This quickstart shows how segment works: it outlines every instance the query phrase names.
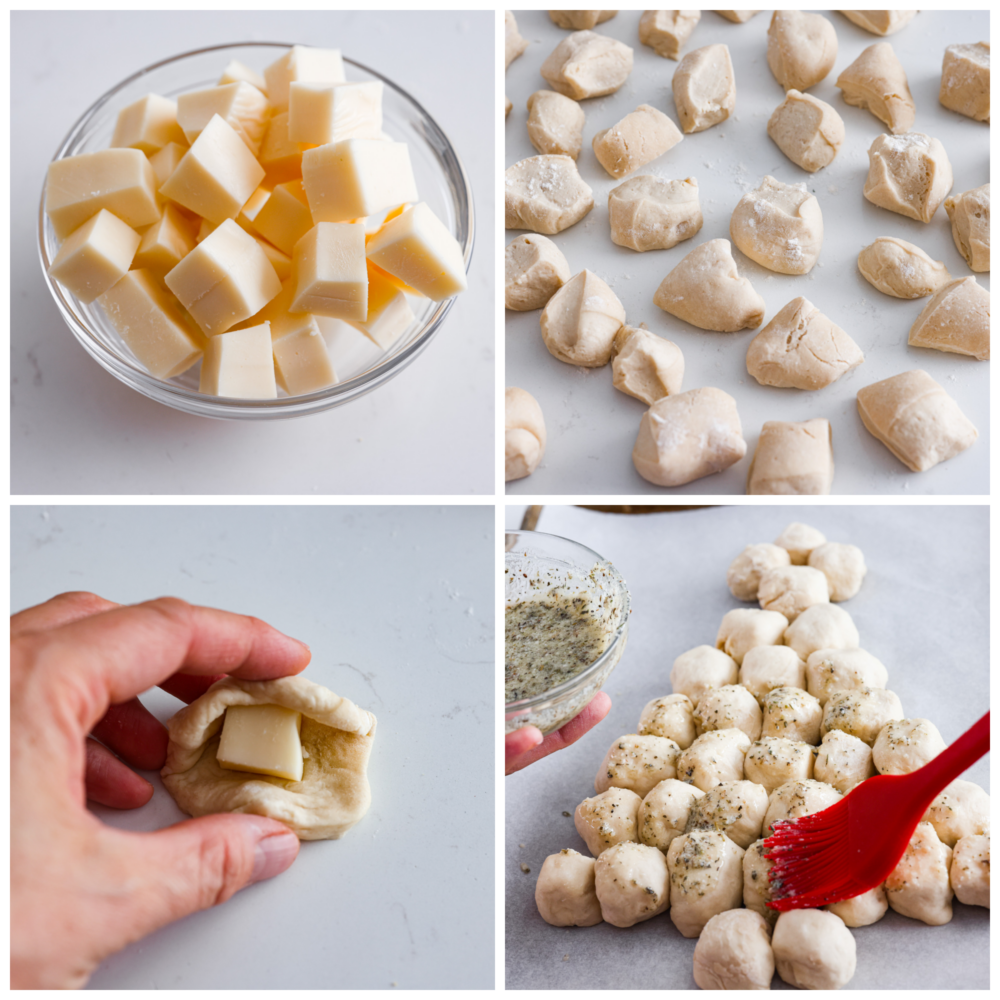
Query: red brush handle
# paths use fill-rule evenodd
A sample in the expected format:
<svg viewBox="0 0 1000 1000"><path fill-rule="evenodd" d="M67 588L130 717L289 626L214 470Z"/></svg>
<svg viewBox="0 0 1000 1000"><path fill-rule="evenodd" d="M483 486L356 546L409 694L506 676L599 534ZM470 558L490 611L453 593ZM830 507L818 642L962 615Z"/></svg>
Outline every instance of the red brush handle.
<svg viewBox="0 0 1000 1000"><path fill-rule="evenodd" d="M938 755L921 768L921 775L926 778L928 792L932 792L927 800L928 804L950 783L990 750L990 711L979 720L965 733Z"/></svg>

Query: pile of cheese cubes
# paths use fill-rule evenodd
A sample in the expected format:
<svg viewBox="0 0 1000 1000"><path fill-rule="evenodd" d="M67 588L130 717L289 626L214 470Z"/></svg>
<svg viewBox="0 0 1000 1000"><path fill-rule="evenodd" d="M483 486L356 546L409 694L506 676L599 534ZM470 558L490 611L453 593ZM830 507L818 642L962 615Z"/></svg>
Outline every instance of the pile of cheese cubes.
<svg viewBox="0 0 1000 1000"><path fill-rule="evenodd" d="M407 144L393 141L382 129L382 82L346 82L340 51L295 46L260 74L234 60L216 86L180 95L176 102L152 93L120 111L110 149L55 160L48 169L46 211L62 245L48 273L83 302L99 301L120 337L152 375L166 380L202 361L199 391L213 395L253 399L276 398L278 385L291 396L313 392L338 382L316 316L343 319L387 350L414 320L407 295L442 301L467 287L462 248L446 226L418 197Z"/></svg>

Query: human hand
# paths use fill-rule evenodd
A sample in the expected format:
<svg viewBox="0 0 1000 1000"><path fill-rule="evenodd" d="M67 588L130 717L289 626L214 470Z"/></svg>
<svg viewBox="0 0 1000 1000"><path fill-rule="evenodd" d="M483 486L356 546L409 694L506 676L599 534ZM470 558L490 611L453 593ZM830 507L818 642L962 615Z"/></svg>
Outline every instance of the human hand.
<svg viewBox="0 0 1000 1000"><path fill-rule="evenodd" d="M562 727L544 737L536 726L527 726L505 735L505 774L509 775L533 763L539 759L564 748L575 742L605 718L611 707L610 697L600 690L581 712Z"/></svg>
<svg viewBox="0 0 1000 1000"><path fill-rule="evenodd" d="M191 819L154 833L131 833L107 827L86 809L86 798L122 809L147 803L153 787L118 758L147 771L165 762L166 729L139 703L136 695L155 685L191 702L222 674L258 681L298 673L310 662L309 648L256 619L166 598L122 607L90 594L65 594L11 617L11 913L11 985L13 989L81 987L105 957L173 920L224 901L248 884L278 875L294 862L300 842L282 823L261 816L223 814ZM87 737L94 732L105 745Z"/></svg>

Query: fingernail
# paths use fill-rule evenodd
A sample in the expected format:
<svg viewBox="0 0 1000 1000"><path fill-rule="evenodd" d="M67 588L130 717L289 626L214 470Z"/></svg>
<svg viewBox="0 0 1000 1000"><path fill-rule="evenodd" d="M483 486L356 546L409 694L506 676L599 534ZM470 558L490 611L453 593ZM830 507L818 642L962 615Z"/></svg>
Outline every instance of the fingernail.
<svg viewBox="0 0 1000 1000"><path fill-rule="evenodd" d="M297 855L299 847L299 840L292 832L269 836L258 842L255 847L255 858L251 881L254 883L272 878L284 871L291 865Z"/></svg>

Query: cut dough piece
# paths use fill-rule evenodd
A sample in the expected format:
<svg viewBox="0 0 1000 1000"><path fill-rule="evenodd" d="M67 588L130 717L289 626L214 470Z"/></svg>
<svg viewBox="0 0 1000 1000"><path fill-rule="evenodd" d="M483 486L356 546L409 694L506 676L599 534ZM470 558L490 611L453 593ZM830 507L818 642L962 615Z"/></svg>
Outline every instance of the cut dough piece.
<svg viewBox="0 0 1000 1000"><path fill-rule="evenodd" d="M761 11L757 10L734 11L736 10L722 11L715 11L729 21L735 23L745 23Z"/></svg>
<svg viewBox="0 0 1000 1000"><path fill-rule="evenodd" d="M161 773L165 786L183 811L193 816L224 812L264 815L284 823L302 840L338 839L363 817L372 801L366 771L376 726L375 716L323 687L299 675L267 681L245 681L229 677L215 683L206 693L169 719L167 758ZM301 741L305 757L303 778L299 782L223 769L215 758L225 711L230 705L277 705L302 714Z"/></svg>
<svg viewBox="0 0 1000 1000"><path fill-rule="evenodd" d="M920 133L908 133L900 135L879 135L868 150L869 170L863 190L865 199L878 206L925 223L929 222L953 185L952 169L944 148L939 140Z"/></svg>
<svg viewBox="0 0 1000 1000"><path fill-rule="evenodd" d="M829 385L863 362L864 355L850 336L825 316L805 298L799 296L782 308L752 340L747 351L747 371L762 385L815 390Z"/></svg>
<svg viewBox="0 0 1000 1000"><path fill-rule="evenodd" d="M556 234L575 224L588 214L594 204L591 188L582 180L574 160L568 156L543 155L524 159L508 168L505 173L505 229L526 229L545 234Z"/></svg>
<svg viewBox="0 0 1000 1000"><path fill-rule="evenodd" d="M546 443L546 431L541 408L533 396L521 388L509 387L505 389L505 482L529 476L537 467L543 457Z"/></svg>
<svg viewBox="0 0 1000 1000"><path fill-rule="evenodd" d="M765 303L746 278L740 277L731 252L731 244L726 239L716 239L700 245L687 254L661 282L654 295L653 302L663 310L701 329L723 332L735 332L742 329L758 327L763 319Z"/></svg>
<svg viewBox="0 0 1000 1000"><path fill-rule="evenodd" d="M557 854L549 855L543 863L535 889L535 900L539 913L546 922L554 926L593 926L603 921L599 902L596 895L594 873L595 859L586 857L571 849L564 849Z"/></svg>
<svg viewBox="0 0 1000 1000"><path fill-rule="evenodd" d="M549 10L549 14L553 23L560 27L574 30L589 29L612 18L617 14L617 10L608 10L604 11L598 10L591 11L571 10Z"/></svg>
<svg viewBox="0 0 1000 1000"><path fill-rule="evenodd" d="M919 369L899 374L863 388L856 394L859 414L866 429L913 472L925 471L965 450L975 442L978 432L951 397L927 372Z"/></svg>
<svg viewBox="0 0 1000 1000"><path fill-rule="evenodd" d="M823 238L823 220L818 200L801 184L785 184L768 175L757 189L744 195L734 210L730 222L730 234L737 247L750 258L768 269L784 274L804 274L809 272L818 260Z"/></svg>
<svg viewBox="0 0 1000 1000"><path fill-rule="evenodd" d="M836 157L845 137L845 127L842 119L832 106L812 96L793 89L788 91L782 104L776 108L768 122L767 133L788 159L808 172L814 172L829 165Z"/></svg>
<svg viewBox="0 0 1000 1000"><path fill-rule="evenodd" d="M527 125L529 139L534 147L542 154L567 155L576 160L581 150L585 115L580 105L572 99L554 91L540 90L530 96L527 103L529 114Z"/></svg>
<svg viewBox="0 0 1000 1000"><path fill-rule="evenodd" d="M569 364L587 367L600 367L610 362L615 336L625 323L625 310L618 298L602 279L586 269L572 278L550 299L542 313L540 323L543 342L554 357Z"/></svg>
<svg viewBox="0 0 1000 1000"><path fill-rule="evenodd" d="M608 202L612 241L616 244L641 252L653 249L668 249L698 233L703 225L697 180L693 178L682 180L665 180L652 175L641 175L631 178L611 190Z"/></svg>
<svg viewBox="0 0 1000 1000"><path fill-rule="evenodd" d="M807 565L809 554L817 547L826 542L826 537L819 530L798 522L793 522L787 526L775 540L774 544L788 551L792 565Z"/></svg>
<svg viewBox="0 0 1000 1000"><path fill-rule="evenodd" d="M641 43L650 46L659 56L677 60L681 49L687 42L700 19L700 11L644 11L639 22L639 38Z"/></svg>
<svg viewBox="0 0 1000 1000"><path fill-rule="evenodd" d="M733 68L728 47L724 44L714 44L693 51L684 56L673 74L672 87L676 108L683 131L687 133L702 131L728 118L735 106L736 90Z"/></svg>
<svg viewBox="0 0 1000 1000"><path fill-rule="evenodd" d="M542 235L522 235L508 244L505 250L505 308L515 311L528 311L543 307L549 300L571 277L571 271L564 255L552 241Z"/></svg>
<svg viewBox="0 0 1000 1000"><path fill-rule="evenodd" d="M718 388L700 388L664 398L653 404L642 418L632 455L635 467L641 476L656 485L669 487L678 486L726 469L745 455L746 447L734 399Z"/></svg>
<svg viewBox="0 0 1000 1000"><path fill-rule="evenodd" d="M987 273L990 269L990 183L945 199L944 205L952 225L952 233L955 244L972 271Z"/></svg>
<svg viewBox="0 0 1000 1000"><path fill-rule="evenodd" d="M989 122L990 116L990 44L985 42L970 44L957 44L946 47L943 63L939 99L943 106L978 121Z"/></svg>
<svg viewBox="0 0 1000 1000"><path fill-rule="evenodd" d="M505 10L505 69L527 49L528 42L520 35L514 14L510 10Z"/></svg>
<svg viewBox="0 0 1000 1000"><path fill-rule="evenodd" d="M859 11L844 11L840 12L852 22L873 34L885 36L895 33L911 21L918 11L891 10L887 11L861 10Z"/></svg>
<svg viewBox="0 0 1000 1000"><path fill-rule="evenodd" d="M682 140L683 136L671 119L651 105L643 104L609 129L599 131L594 137L592 144L597 160L610 175L618 179L662 155Z"/></svg>
<svg viewBox="0 0 1000 1000"><path fill-rule="evenodd" d="M911 328L908 341L909 345L971 356L981 360L990 360L990 295L972 276L955 280L938 291L928 302Z"/></svg>
<svg viewBox="0 0 1000 1000"><path fill-rule="evenodd" d="M774 12L768 31L767 62L775 78L786 90L804 91L823 80L832 69L836 59L838 46L836 33L833 24L821 15L791 10L780 10Z"/></svg>
<svg viewBox="0 0 1000 1000"><path fill-rule="evenodd" d="M613 386L619 390L650 405L662 398L681 391L684 368L683 354L677 345L646 330L625 325L618 332L613 343L615 354L612 362Z"/></svg>
<svg viewBox="0 0 1000 1000"><path fill-rule="evenodd" d="M895 297L905 299L913 299L931 295L953 280L943 261L934 261L922 250L913 244L895 237L880 237L861 251L858 257L858 268L863 277L878 290Z"/></svg>
<svg viewBox="0 0 1000 1000"><path fill-rule="evenodd" d="M875 43L865 49L856 60L841 73L836 83L837 87L842 90L844 100L849 105L866 109L888 126L893 133L903 133L909 130L915 118L915 104L908 85L906 74L890 43Z"/></svg>
<svg viewBox="0 0 1000 1000"><path fill-rule="evenodd" d="M619 89L631 73L633 62L633 50L624 43L588 30L575 32L564 39L546 59L539 71L555 91L577 100L612 94Z"/></svg>
<svg viewBox="0 0 1000 1000"><path fill-rule="evenodd" d="M830 599L834 602L843 602L857 595L866 574L866 567L862 550L855 545L840 543L826 543L811 551L807 564L818 569L826 575L830 588ZM820 649L826 647L814 647Z"/></svg>
<svg viewBox="0 0 1000 1000"><path fill-rule="evenodd" d="M747 495L828 495L831 491L834 468L832 448L832 434L828 419L816 418L802 422L769 421L764 423L748 473Z"/></svg>

